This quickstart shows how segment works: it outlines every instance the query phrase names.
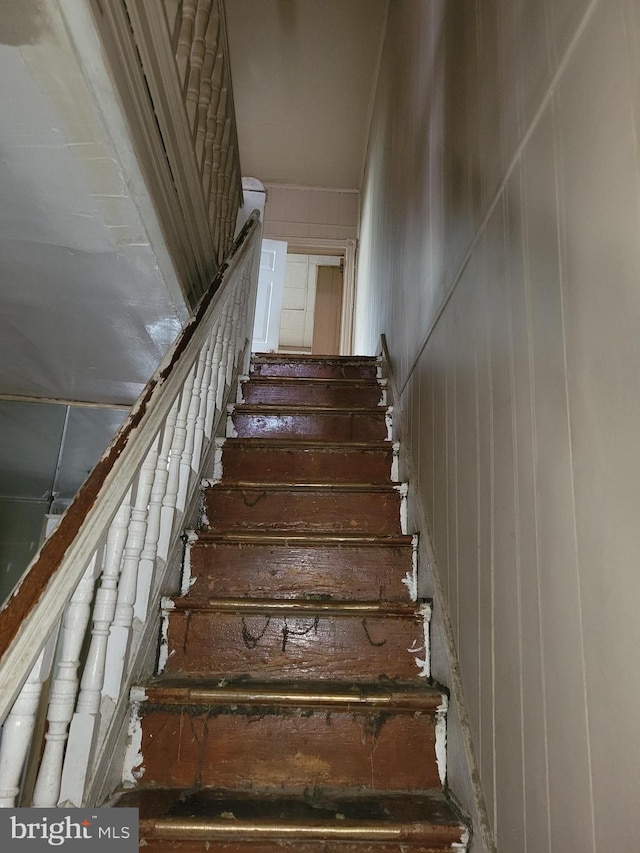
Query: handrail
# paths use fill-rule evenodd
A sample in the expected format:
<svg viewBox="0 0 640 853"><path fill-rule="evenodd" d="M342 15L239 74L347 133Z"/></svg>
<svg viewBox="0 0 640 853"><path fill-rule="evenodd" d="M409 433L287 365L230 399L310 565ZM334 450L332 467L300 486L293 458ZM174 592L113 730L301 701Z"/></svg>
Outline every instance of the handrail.
<svg viewBox="0 0 640 853"><path fill-rule="evenodd" d="M0 758L0 806L13 804L29 744L21 745L18 755L6 731L33 728L42 683L47 680L58 628L62 621L57 649L57 667L49 700L47 742L34 798L35 805L56 805L63 787L64 752L68 729L78 715L90 723L90 743L74 747L74 764L82 763L81 750L88 752L80 787L70 801L80 806L89 771L100 719L100 697L120 698L133 657L134 614L142 624L149 612L149 597L158 589L170 563L171 544L177 536L200 478L218 423L222 422L225 397L239 371L246 369L257 282L259 243L259 213L253 213L236 239L229 259L223 263L192 317L149 382L100 461L62 517L59 526L41 548L0 613L0 720L6 722ZM77 678L85 636L92 636L80 686ZM102 578L90 612L98 577Z"/></svg>

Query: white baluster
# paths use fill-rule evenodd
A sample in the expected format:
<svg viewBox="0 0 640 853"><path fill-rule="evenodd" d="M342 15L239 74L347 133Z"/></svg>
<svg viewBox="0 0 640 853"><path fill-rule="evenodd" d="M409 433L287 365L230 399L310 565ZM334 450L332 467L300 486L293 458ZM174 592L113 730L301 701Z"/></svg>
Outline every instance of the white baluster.
<svg viewBox="0 0 640 853"><path fill-rule="evenodd" d="M192 471L193 452L195 440L196 423L200 406L200 395L206 363L206 343L200 352L196 368L187 417L185 444L181 456L177 505L183 509L186 505Z"/></svg>
<svg viewBox="0 0 640 853"><path fill-rule="evenodd" d="M134 606L134 618L144 623L147 617L149 598L157 562L160 563L157 553L158 542L160 530L160 520L162 501L165 493L168 474L168 460L177 410L177 399L166 422L161 441L160 436L156 437L155 447L160 442L160 452L158 453L153 482L150 495L145 540L139 563L136 596Z"/></svg>
<svg viewBox="0 0 640 853"><path fill-rule="evenodd" d="M210 440L212 436L213 424L217 407L217 389L218 385L219 369L222 358L223 348L224 314L216 322L212 335L215 334L215 341L212 359L212 367L211 378L207 394L207 408L205 426L205 436Z"/></svg>
<svg viewBox="0 0 640 853"><path fill-rule="evenodd" d="M202 73L206 51L206 40L211 10L211 0L199 0L194 25L190 50L190 64L189 75L185 100L185 104L192 132L194 136L197 128L198 106L202 81Z"/></svg>
<svg viewBox="0 0 640 853"><path fill-rule="evenodd" d="M108 639L116 608L118 579L121 567L131 509L131 489L129 489L110 526L106 542L103 568L93 610L93 622L90 645L81 682L77 705L70 725L66 758L63 769L59 801L79 807L83 804L85 786L90 773L101 722L101 701Z"/></svg>
<svg viewBox="0 0 640 853"><path fill-rule="evenodd" d="M180 75L181 83L185 84L188 74L189 62L193 30L196 13L197 0L183 0L181 14L181 19L176 52L176 60Z"/></svg>
<svg viewBox="0 0 640 853"><path fill-rule="evenodd" d="M236 364L239 362L240 358L244 353L246 345L248 341L246 332L247 328L247 315L248 307L249 283L250 285L246 261L241 272L242 276L240 288L240 307L239 318L236 330Z"/></svg>
<svg viewBox="0 0 640 853"><path fill-rule="evenodd" d="M15 806L20 789L20 782L25 762L29 753L43 684L49 677L57 639L57 631L55 631L39 655L30 673L2 727L2 739L0 747L0 808L11 808Z"/></svg>
<svg viewBox="0 0 640 853"><path fill-rule="evenodd" d="M203 451L203 445L205 440L207 416L207 409L209 390L211 383L213 351L215 342L211 334L205 343L206 351L205 368L202 380L200 391L199 405L194 438L194 445L192 461L192 467L195 473L199 474Z"/></svg>
<svg viewBox="0 0 640 853"><path fill-rule="evenodd" d="M237 356L237 348L238 334L240 322L240 305L241 293L237 287L234 293L232 313L232 318L230 334L230 344L227 355L226 385L231 385Z"/></svg>
<svg viewBox="0 0 640 853"><path fill-rule="evenodd" d="M199 166L202 173L204 167L205 147L208 114L213 91L212 81L218 50L218 43L220 36L220 18L218 8L210 16L205 39L205 51L201 76L198 106L195 148Z"/></svg>
<svg viewBox="0 0 640 853"><path fill-rule="evenodd" d="M250 344L247 333L247 321L248 299L248 287L246 287L243 296L242 308L238 333L239 337L238 346L238 360L239 369L244 372L246 350Z"/></svg>
<svg viewBox="0 0 640 853"><path fill-rule="evenodd" d="M94 554L71 598L63 616L58 663L50 694L47 715L48 727L45 737L45 746L33 795L33 805L37 807L55 807L58 802L62 770L69 725L72 718L78 691L78 673L81 651L87 632L97 573L98 555Z"/></svg>
<svg viewBox="0 0 640 853"><path fill-rule="evenodd" d="M226 388L227 358L230 344L232 325L232 314L233 306L229 297L225 303L221 320L222 328L222 351L218 371L216 407L221 410Z"/></svg>
<svg viewBox="0 0 640 853"><path fill-rule="evenodd" d="M180 463L185 444L187 433L186 425L188 411L190 404L196 366L194 365L190 371L182 391L174 430L169 459L168 475L166 491L162 502L158 554L166 561L169 553L174 525L176 510L180 512L185 508L178 504L178 498Z"/></svg>
<svg viewBox="0 0 640 853"><path fill-rule="evenodd" d="M131 514L118 587L118 594L114 621L111 627L108 642L103 694L109 696L115 701L119 698L123 677L126 672L131 645L134 608L136 597L140 557L145 541L149 500L154 478L156 463L158 454L156 440L150 449L138 475L134 505Z"/></svg>
<svg viewBox="0 0 640 853"><path fill-rule="evenodd" d="M164 564L165 556L158 552L161 528L161 517L162 503L167 490L169 459L179 404L179 396L174 402L165 422L153 485L151 492L146 536L139 569L138 589L135 607L135 616L145 622L147 610L147 604L156 562Z"/></svg>
<svg viewBox="0 0 640 853"><path fill-rule="evenodd" d="M219 134L221 138L221 127L220 106L223 96L224 56L222 50L218 50L211 79L211 97L208 109L205 142L205 166L203 174L203 185L205 192L205 200L210 203L214 190L219 160Z"/></svg>

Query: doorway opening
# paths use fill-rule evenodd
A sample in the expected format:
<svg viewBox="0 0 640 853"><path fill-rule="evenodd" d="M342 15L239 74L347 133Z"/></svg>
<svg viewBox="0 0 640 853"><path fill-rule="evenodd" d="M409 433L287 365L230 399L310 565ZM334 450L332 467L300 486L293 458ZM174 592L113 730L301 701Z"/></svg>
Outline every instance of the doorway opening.
<svg viewBox="0 0 640 853"><path fill-rule="evenodd" d="M287 256L280 321L278 352L338 355L340 350L340 328L342 309L344 257L290 252Z"/></svg>
<svg viewBox="0 0 640 853"><path fill-rule="evenodd" d="M263 238L252 348L253 352L305 353L323 355L352 355L352 346L355 286L356 240L290 238L287 242Z"/></svg>

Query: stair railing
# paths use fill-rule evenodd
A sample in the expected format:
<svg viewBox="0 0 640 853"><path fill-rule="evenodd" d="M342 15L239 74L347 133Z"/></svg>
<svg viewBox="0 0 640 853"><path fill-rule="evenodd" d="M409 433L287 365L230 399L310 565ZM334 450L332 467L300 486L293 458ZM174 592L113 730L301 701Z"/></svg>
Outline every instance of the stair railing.
<svg viewBox="0 0 640 853"><path fill-rule="evenodd" d="M0 807L27 806L95 805L88 793L114 739L113 730L125 719L129 688L156 650L160 595L177 587L182 531L197 512L200 480L213 452L216 434L225 422L226 403L240 373L248 369L260 250L260 217L254 212L235 242L232 251L184 329L139 398L99 463L38 553L0 613L0 719L3 723L0 751Z"/></svg>

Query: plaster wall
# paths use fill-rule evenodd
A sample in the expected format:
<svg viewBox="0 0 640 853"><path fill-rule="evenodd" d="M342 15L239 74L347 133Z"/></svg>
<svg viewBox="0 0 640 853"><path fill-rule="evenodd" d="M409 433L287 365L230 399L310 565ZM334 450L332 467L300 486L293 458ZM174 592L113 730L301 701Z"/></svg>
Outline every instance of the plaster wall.
<svg viewBox="0 0 640 853"><path fill-rule="evenodd" d="M356 319L356 352L375 353L384 331L401 393L396 401L432 537L438 573L455 642L476 760L490 824L500 853L631 850L637 843L635 779L640 760L637 732L640 574L636 565L640 551L640 458L636 433L640 417L640 147L640 2L636 0L478 0L462 3L439 0L394 0L390 7L364 181Z"/></svg>
<svg viewBox="0 0 640 853"><path fill-rule="evenodd" d="M335 239L344 240L357 238L360 195L357 191L347 190L275 185L266 185L267 193L267 202L265 211L264 236L272 239L287 240L294 238L308 238L311 243L315 240Z"/></svg>

